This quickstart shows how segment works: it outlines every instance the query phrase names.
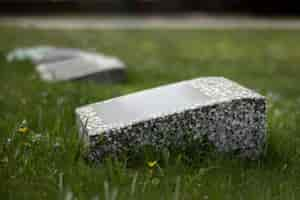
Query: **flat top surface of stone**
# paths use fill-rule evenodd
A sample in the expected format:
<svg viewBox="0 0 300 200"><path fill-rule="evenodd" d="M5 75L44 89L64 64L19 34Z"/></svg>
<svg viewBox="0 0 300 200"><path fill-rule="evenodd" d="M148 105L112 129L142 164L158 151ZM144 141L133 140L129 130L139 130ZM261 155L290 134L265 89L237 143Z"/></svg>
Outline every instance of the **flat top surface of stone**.
<svg viewBox="0 0 300 200"><path fill-rule="evenodd" d="M43 73L48 73L51 79L60 80L66 80L74 78L77 78L95 73L124 67L123 63L122 63L117 59L108 56L96 55L88 53L81 53L80 56L65 60L38 65L38 69Z"/></svg>
<svg viewBox="0 0 300 200"><path fill-rule="evenodd" d="M82 116L82 120L89 119L89 124L104 130L107 128L116 127L121 127L132 123L151 119L160 116L181 112L185 110L224 102L242 98L263 98L262 96L236 83L224 78L216 77L210 77L206 78L202 78L186 81L146 90L128 95L89 105L78 108L77 113Z"/></svg>
<svg viewBox="0 0 300 200"><path fill-rule="evenodd" d="M153 114L158 113L170 111L176 109L183 109L191 105L196 104L200 102L208 102L210 97L202 93L196 92L193 88L186 84L182 84L178 85L171 85L167 87L162 87L147 91L148 92L141 92L134 95L129 96L125 96L122 98L112 100L112 101L101 104L94 104L93 109L103 118L104 122L108 124L117 123L122 123L128 120L132 120L137 119L144 120L152 116ZM116 110L117 114L114 112Z"/></svg>
<svg viewBox="0 0 300 200"><path fill-rule="evenodd" d="M38 63L43 63L59 61L61 60L68 59L78 56L79 56L80 52L80 50L79 49L63 48L49 48L46 52L46 49L43 54L42 54L38 57L34 57L32 58L33 62Z"/></svg>
<svg viewBox="0 0 300 200"><path fill-rule="evenodd" d="M33 61L35 60L39 60L44 57L44 55L48 53L48 52L53 50L56 49L50 46L34 46L36 47L24 48L18 48L9 52L7 56L7 60L10 62L16 60L26 60L28 59Z"/></svg>

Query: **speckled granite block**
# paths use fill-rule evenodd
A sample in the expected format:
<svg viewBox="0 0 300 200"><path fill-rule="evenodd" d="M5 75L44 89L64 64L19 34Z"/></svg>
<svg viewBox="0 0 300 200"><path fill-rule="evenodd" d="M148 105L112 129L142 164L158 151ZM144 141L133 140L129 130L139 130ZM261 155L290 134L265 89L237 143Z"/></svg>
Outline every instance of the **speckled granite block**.
<svg viewBox="0 0 300 200"><path fill-rule="evenodd" d="M83 136L89 147L89 152L88 159L98 161L108 154L116 154L126 151L137 151L146 145L150 145L159 150L163 148L167 148L171 149L174 147L188 145L193 141L197 141L201 142L204 138L212 144L219 152L231 152L244 157L255 158L263 151L266 135L266 105L265 98L257 93L227 79L219 77L207 77L177 83L146 90L128 95L81 107L76 109L76 114L81 136Z"/></svg>
<svg viewBox="0 0 300 200"><path fill-rule="evenodd" d="M54 62L46 62L41 64L37 66L37 70L43 80L52 82L72 80L92 80L100 82L116 82L121 81L125 79L125 65L118 59L114 57L106 56L99 54L88 53L84 52L80 52L77 56L69 59L66 59Z"/></svg>

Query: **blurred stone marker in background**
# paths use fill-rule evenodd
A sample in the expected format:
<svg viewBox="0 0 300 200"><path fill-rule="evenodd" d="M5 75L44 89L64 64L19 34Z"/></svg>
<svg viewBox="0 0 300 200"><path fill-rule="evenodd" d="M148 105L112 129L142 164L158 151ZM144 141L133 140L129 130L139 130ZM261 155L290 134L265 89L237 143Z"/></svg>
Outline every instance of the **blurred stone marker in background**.
<svg viewBox="0 0 300 200"><path fill-rule="evenodd" d="M89 146L88 160L99 161L108 154L117 155L125 151L139 151L143 146L150 145L159 150L166 148L172 149L184 147L198 141L200 146L202 141L207 141L214 146L219 152L231 152L244 157L255 158L262 153L266 136L266 105L265 98L259 94L225 78L219 77L208 77L180 82L159 87L80 107L75 111L81 135Z"/></svg>
<svg viewBox="0 0 300 200"><path fill-rule="evenodd" d="M114 57L106 56L99 54L82 52L76 57L72 58L54 62L48 62L37 65L37 70L43 80L54 82L58 81L77 80L92 80L100 82L116 82L121 81L125 79L125 64L118 59Z"/></svg>
<svg viewBox="0 0 300 200"><path fill-rule="evenodd" d="M49 52L56 48L54 48L50 46L34 46L36 47L24 48L18 48L9 52L7 56L7 60L8 62L17 61L21 61L28 60L32 62L34 62L43 58L44 58L48 51Z"/></svg>
<svg viewBox="0 0 300 200"><path fill-rule="evenodd" d="M15 61L19 61L28 60L35 64L39 64L43 63L54 62L69 59L75 57L79 55L81 51L79 49L63 48L59 48L48 46L35 46L37 47L25 48L19 48L12 51L7 55L7 60L10 62Z"/></svg>
<svg viewBox="0 0 300 200"><path fill-rule="evenodd" d="M29 60L38 66L36 68L39 73L41 78L46 81L50 81L54 82L56 81L79 80L94 80L100 82L116 82L121 81L125 79L125 67L124 63L117 58L89 52L82 51L78 49L64 48L59 48L48 46L36 46L38 47L26 48L20 48L15 50L11 52L7 55L7 60L10 62L17 60L21 61L24 60Z"/></svg>
<svg viewBox="0 0 300 200"><path fill-rule="evenodd" d="M61 61L74 58L80 55L81 51L79 49L63 48L51 48L46 51L41 56L33 57L31 59L34 64L39 64L55 62Z"/></svg>

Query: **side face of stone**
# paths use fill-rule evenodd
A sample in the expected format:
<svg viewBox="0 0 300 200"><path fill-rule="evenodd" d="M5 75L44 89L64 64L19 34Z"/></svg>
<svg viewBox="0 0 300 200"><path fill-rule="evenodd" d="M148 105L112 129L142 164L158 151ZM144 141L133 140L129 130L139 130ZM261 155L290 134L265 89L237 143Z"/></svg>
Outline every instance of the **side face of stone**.
<svg viewBox="0 0 300 200"><path fill-rule="evenodd" d="M119 81L125 73L125 67L123 63L119 60L102 56L90 55L87 53L81 53L80 56L55 62L48 63L44 63L37 66L37 70L40 74L41 78L47 81L59 81L89 79L99 80L101 82L110 82Z"/></svg>
<svg viewBox="0 0 300 200"><path fill-rule="evenodd" d="M77 120L80 128L80 132L89 145L91 151L89 156L91 160L98 160L110 153L117 154L123 151L137 151L145 145L150 145L159 150L163 148L183 147L188 145L192 142L202 141L206 140L215 146L218 151L225 152L235 152L242 156L253 158L257 157L263 150L266 133L266 106L264 97L229 80L217 77L210 77L181 82L144 91L81 107L76 110Z"/></svg>

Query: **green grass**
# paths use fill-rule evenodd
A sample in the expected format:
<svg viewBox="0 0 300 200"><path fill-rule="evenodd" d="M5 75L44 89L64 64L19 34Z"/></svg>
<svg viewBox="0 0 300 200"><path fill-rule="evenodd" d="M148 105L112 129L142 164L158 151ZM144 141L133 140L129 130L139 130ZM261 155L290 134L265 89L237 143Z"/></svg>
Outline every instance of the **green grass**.
<svg viewBox="0 0 300 200"><path fill-rule="evenodd" d="M0 182L0 199L111 199L198 199L300 199L300 86L300 31L275 31L269 30L253 31L241 30L223 31L205 31L201 30L183 31L152 30L146 31L46 31L0 27ZM168 83L197 77L210 75L227 77L256 90L268 97L268 136L266 154L257 161L242 160L229 155L222 155L214 152L206 154L195 152L192 160L180 154L166 153L161 156L146 157L145 161L134 165L122 160L108 160L101 166L88 165L79 154L80 144L75 123L74 109L78 106ZM37 45L45 44L86 49L92 49L119 57L128 64L128 79L124 84L101 85L91 82L79 82L50 84L40 81L33 65L28 62L19 62L7 63L5 59L7 52L17 47ZM159 165L154 168L151 174L145 162L149 159L158 161ZM30 130L27 134L22 134L17 131L24 121Z"/></svg>

